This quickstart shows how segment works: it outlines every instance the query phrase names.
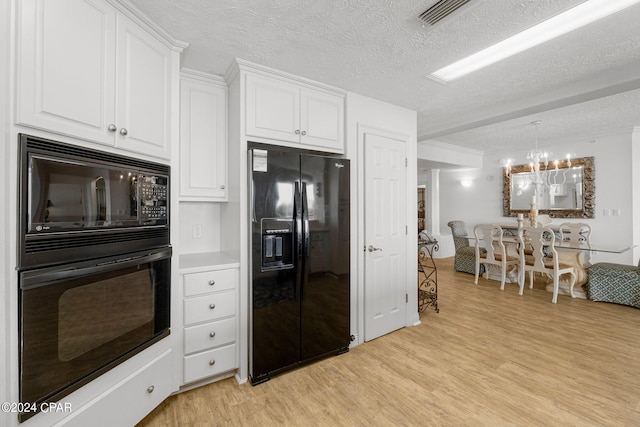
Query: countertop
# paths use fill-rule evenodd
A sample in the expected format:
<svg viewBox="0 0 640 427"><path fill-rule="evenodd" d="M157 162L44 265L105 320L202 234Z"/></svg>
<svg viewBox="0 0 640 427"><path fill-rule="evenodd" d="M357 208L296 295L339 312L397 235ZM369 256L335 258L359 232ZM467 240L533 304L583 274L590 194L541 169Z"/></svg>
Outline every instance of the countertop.
<svg viewBox="0 0 640 427"><path fill-rule="evenodd" d="M231 254L223 252L206 252L202 253L192 253L179 255L179 270L180 274L193 273L205 271L233 268L239 268L239 260Z"/></svg>

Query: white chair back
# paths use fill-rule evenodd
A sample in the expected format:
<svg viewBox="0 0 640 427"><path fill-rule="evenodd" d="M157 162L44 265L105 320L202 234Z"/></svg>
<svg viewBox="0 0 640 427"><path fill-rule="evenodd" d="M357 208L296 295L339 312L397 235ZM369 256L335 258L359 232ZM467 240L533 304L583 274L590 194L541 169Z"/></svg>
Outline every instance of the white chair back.
<svg viewBox="0 0 640 427"><path fill-rule="evenodd" d="M508 256L503 240L503 230L499 225L493 224L479 224L474 227L474 234L476 239L475 248L476 257L475 278L475 284L478 285L478 280L480 268L480 264L491 264L499 266L501 271L501 284L500 289L504 290L507 266L517 266L519 262L519 258ZM484 249L486 249L486 253L481 254L480 249L481 241L484 241ZM520 295L523 291L522 281L519 280Z"/></svg>
<svg viewBox="0 0 640 427"><path fill-rule="evenodd" d="M547 272L549 269L549 262L553 262L557 265L558 259L557 253L554 247L555 241L555 234L550 228L544 227L524 227L522 232L519 236L520 244L520 254L521 262L524 263L526 258L526 263L530 270L541 272Z"/></svg>
<svg viewBox="0 0 640 427"><path fill-rule="evenodd" d="M564 263L560 263L558 254L555 248L555 235L552 229L547 227L524 227L521 234L518 236L520 243L520 265L521 283L524 284L524 274L529 271L529 280L530 284L529 288L533 288L534 272L539 272L547 274L553 277L553 291L552 302L556 304L557 300L559 283L559 277L564 274L571 274L570 290L571 296L575 297L573 290L576 280L576 274L573 266Z"/></svg>
<svg viewBox="0 0 640 427"><path fill-rule="evenodd" d="M560 236L560 240L564 242L568 242L578 244L590 243L591 228L588 224L584 223L563 223L559 225Z"/></svg>
<svg viewBox="0 0 640 427"><path fill-rule="evenodd" d="M484 241L484 246L486 250L486 256L483 256L487 262L499 265L506 254L506 250L503 241L503 231L500 226L493 224L479 224L474 227L474 233L476 240L476 256L480 256L479 252L481 241Z"/></svg>

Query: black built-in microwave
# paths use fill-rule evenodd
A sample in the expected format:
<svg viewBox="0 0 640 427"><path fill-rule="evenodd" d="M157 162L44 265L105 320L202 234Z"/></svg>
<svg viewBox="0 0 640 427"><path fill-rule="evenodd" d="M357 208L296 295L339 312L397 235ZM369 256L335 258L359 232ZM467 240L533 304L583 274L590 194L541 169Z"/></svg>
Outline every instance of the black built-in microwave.
<svg viewBox="0 0 640 427"><path fill-rule="evenodd" d="M19 253L18 268L23 269L102 257L144 249L169 245L169 184L170 166L58 142L20 133L19 138Z"/></svg>

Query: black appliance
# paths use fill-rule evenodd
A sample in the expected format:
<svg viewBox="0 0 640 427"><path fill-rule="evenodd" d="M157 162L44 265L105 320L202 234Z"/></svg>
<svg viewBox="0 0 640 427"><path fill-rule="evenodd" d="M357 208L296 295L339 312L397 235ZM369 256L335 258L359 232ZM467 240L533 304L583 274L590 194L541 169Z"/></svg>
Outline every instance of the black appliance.
<svg viewBox="0 0 640 427"><path fill-rule="evenodd" d="M20 134L19 139L18 302L20 350L19 367L19 393L21 405L30 410L17 414L20 422L34 415L44 402L55 402L170 334L171 256L169 221L169 166Z"/></svg>
<svg viewBox="0 0 640 427"><path fill-rule="evenodd" d="M58 266L19 272L20 352L20 401L31 409L18 417L22 421L35 414L33 408L40 409L42 402L55 402L127 359L168 335L170 326L170 269L171 247L152 250Z"/></svg>
<svg viewBox="0 0 640 427"><path fill-rule="evenodd" d="M255 385L282 371L319 358L348 351L350 340L350 204L350 175L349 160L303 154L293 151L282 151L253 147L249 150L251 193L250 213L251 245L251 304L249 360L249 372L251 383Z"/></svg>
<svg viewBox="0 0 640 427"><path fill-rule="evenodd" d="M19 264L21 268L54 264L80 258L87 259L169 244L169 166L57 142L24 134L19 134Z"/></svg>

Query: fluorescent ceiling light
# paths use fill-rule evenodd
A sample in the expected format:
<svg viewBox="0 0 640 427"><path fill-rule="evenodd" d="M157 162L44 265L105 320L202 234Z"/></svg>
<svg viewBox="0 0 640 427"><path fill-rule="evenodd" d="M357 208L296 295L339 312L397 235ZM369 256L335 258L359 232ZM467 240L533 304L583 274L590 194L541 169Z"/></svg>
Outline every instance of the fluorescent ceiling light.
<svg viewBox="0 0 640 427"><path fill-rule="evenodd" d="M437 80L447 82L482 68L577 29L629 7L638 4L640 0L588 0L581 4L496 44L438 70L429 75Z"/></svg>

